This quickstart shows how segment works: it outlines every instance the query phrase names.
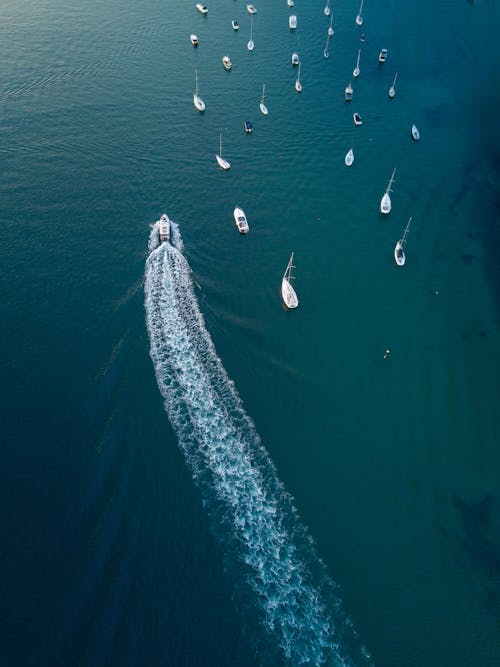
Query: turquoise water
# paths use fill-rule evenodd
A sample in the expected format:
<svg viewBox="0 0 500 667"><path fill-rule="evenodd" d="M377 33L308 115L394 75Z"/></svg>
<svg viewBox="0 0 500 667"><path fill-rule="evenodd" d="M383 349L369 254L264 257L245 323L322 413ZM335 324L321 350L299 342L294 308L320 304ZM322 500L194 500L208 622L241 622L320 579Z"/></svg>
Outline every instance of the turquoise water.
<svg viewBox="0 0 500 667"><path fill-rule="evenodd" d="M155 349L147 330L144 284L150 226L164 210L178 223L194 285L188 311L204 317L186 328L193 341L206 336L209 361L194 397L204 402L202 388L213 382L221 388L209 416L215 419L228 395L249 430L244 437L263 444L259 470L269 469L271 490L283 493L287 534L304 524L315 543L311 546L299 529L296 557L307 580L325 592L320 614L298 604L298 644L291 643L290 664L298 664L301 647L333 643L347 665L367 662L364 646L374 665L497 665L498 655L500 543L498 525L499 418L498 145L499 74L497 70L499 10L494 2L365 3L360 78L352 79L361 31L353 25L359 2L333 3L335 29L328 60L322 58L327 26L322 3L296 2L297 31L288 31L286 2L260 2L254 24L255 52L248 53L249 19L242 1L214 0L205 18L189 3L143 1L134 3L0 2L3 59L0 91L2 263L0 301L4 324L0 359L3 380L2 423L2 663L21 665L253 665L285 661L281 616L272 625L262 610L263 590L252 584L227 524L221 525L211 476L186 459L184 423L166 415L150 355ZM293 249L300 309L285 313L279 297L280 278ZM378 204L393 168L397 169L390 217L379 216ZM404 268L394 267L392 251L412 215ZM248 238L237 235L231 213L236 203L245 209L251 226ZM218 171L214 158L221 129L231 172ZM349 630L324 636L318 629L325 618L341 618ZM302 94L296 94L290 56L295 49L301 56ZM198 115L192 105L195 66L207 112ZM258 105L264 81L269 117L261 117ZM342 91L353 80L354 100L346 106ZM348 170L342 159L352 144L355 163ZM390 52L383 68L376 61L382 45ZM230 54L234 69L225 73L220 58ZM247 506L254 521L261 521L261 506ZM417 145L410 138L412 122L423 136ZM254 134L244 135L243 119L253 120ZM362 113L363 127L353 127L352 111ZM397 70L396 99L386 95ZM196 51L188 41L191 31L201 39ZM233 16L241 22L238 34L229 27ZM162 318L178 312L163 303ZM167 367L181 362L170 350Z"/></svg>

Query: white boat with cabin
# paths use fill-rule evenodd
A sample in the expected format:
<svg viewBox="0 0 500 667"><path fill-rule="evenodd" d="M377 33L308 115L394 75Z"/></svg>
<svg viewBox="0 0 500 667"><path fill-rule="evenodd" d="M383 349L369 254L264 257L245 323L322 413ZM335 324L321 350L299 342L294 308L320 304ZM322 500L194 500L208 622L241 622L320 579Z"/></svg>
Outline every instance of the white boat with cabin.
<svg viewBox="0 0 500 667"><path fill-rule="evenodd" d="M352 146L349 151L347 153L345 157L345 164L346 166L350 166L353 164L354 158L354 154Z"/></svg>
<svg viewBox="0 0 500 667"><path fill-rule="evenodd" d="M282 298L285 305L288 309L295 309L298 305L298 298L292 284L292 269L295 268L293 264L294 253L292 252L288 263L282 278L281 291Z"/></svg>
<svg viewBox="0 0 500 667"><path fill-rule="evenodd" d="M353 121L356 126L361 126L362 124L362 120L361 115L357 112L356 111L353 115Z"/></svg>
<svg viewBox="0 0 500 667"><path fill-rule="evenodd" d="M253 31L253 12L251 15L250 38L247 44L247 48L250 52L254 50Z"/></svg>
<svg viewBox="0 0 500 667"><path fill-rule="evenodd" d="M224 68L226 71L230 71L232 67L232 63L229 56L228 55L224 55L226 56L223 56L222 61Z"/></svg>
<svg viewBox="0 0 500 667"><path fill-rule="evenodd" d="M297 25L297 16L293 14L289 16L289 28L292 30L296 29Z"/></svg>
<svg viewBox="0 0 500 667"><path fill-rule="evenodd" d="M265 98L265 82L263 85L261 101L260 102L260 110L263 115L268 115L269 113L268 109L264 102Z"/></svg>
<svg viewBox="0 0 500 667"><path fill-rule="evenodd" d="M239 207L234 207L234 218L236 226L240 234L247 234L249 230L249 227L246 216L243 210Z"/></svg>
<svg viewBox="0 0 500 667"><path fill-rule="evenodd" d="M248 13L252 14L256 14L257 12L257 10L253 4L247 4L247 9Z"/></svg>
<svg viewBox="0 0 500 667"><path fill-rule="evenodd" d="M206 107L204 102L202 98L199 96L198 91L198 80L197 69L195 69L195 92L193 96L193 100L195 108L199 111L202 112L204 111Z"/></svg>
<svg viewBox="0 0 500 667"><path fill-rule="evenodd" d="M291 60L292 65L295 66L299 65L299 57L297 53L295 51L292 55Z"/></svg>
<svg viewBox="0 0 500 667"><path fill-rule="evenodd" d="M405 264L405 258L404 247L409 230L411 222L412 222L412 217L410 217L406 227L402 238L398 240L395 246L394 251L394 258L397 265L401 266Z"/></svg>
<svg viewBox="0 0 500 667"><path fill-rule="evenodd" d="M361 26L363 23L362 11L364 2L364 0L361 0L360 8L355 20L355 22L357 26Z"/></svg>
<svg viewBox="0 0 500 667"><path fill-rule="evenodd" d="M386 62L388 52L386 48L382 48L379 54L379 63L382 64Z"/></svg>
<svg viewBox="0 0 500 667"><path fill-rule="evenodd" d="M352 101L353 93L353 89L351 83L349 83L346 87L344 97L345 97L345 101Z"/></svg>
<svg viewBox="0 0 500 667"><path fill-rule="evenodd" d="M201 3L196 3L196 8L199 12L203 14L207 14L208 12L208 8L204 5Z"/></svg>
<svg viewBox="0 0 500 667"><path fill-rule="evenodd" d="M361 49L359 49L358 52L357 60L356 65L353 71L353 77L356 78L359 76L360 72L359 63L360 63L360 59Z"/></svg>
<svg viewBox="0 0 500 667"><path fill-rule="evenodd" d="M396 171L396 168L394 168L390 179L387 187L381 199L380 206L380 210L382 214L386 215L390 213L392 206L391 198L389 193L392 192L392 184L393 184Z"/></svg>
<svg viewBox="0 0 500 667"><path fill-rule="evenodd" d="M170 224L170 220L167 214L163 213L160 218L158 222L159 241L161 243L170 241L170 231L171 233Z"/></svg>
<svg viewBox="0 0 500 667"><path fill-rule="evenodd" d="M395 86L398 74L396 71L396 73L393 82L390 88L389 87L388 95L390 99L393 99L395 96Z"/></svg>
<svg viewBox="0 0 500 667"><path fill-rule="evenodd" d="M301 68L301 64L299 61L299 65L297 78L295 84L295 88L298 93L300 93L302 90L302 85L300 79Z"/></svg>
<svg viewBox="0 0 500 667"><path fill-rule="evenodd" d="M237 20L235 19L234 19L231 21L232 29L235 31L239 30L239 24Z"/></svg>
<svg viewBox="0 0 500 667"><path fill-rule="evenodd" d="M294 0L287 0L287 4L290 8L294 6Z"/></svg>
<svg viewBox="0 0 500 667"><path fill-rule="evenodd" d="M420 139L420 133L418 129L415 124L413 124L411 130L411 134L414 141L419 141Z"/></svg>
<svg viewBox="0 0 500 667"><path fill-rule="evenodd" d="M193 34L191 34L189 38L191 42L192 45L196 47L198 46L199 42L197 35Z"/></svg>
<svg viewBox="0 0 500 667"><path fill-rule="evenodd" d="M325 16L329 16L331 14L331 10L329 6L329 0L327 0L326 6L325 7L323 11Z"/></svg>
<svg viewBox="0 0 500 667"><path fill-rule="evenodd" d="M219 154L216 154L216 160L220 168L226 171L230 169L230 163L222 157L222 131L220 134L220 147Z"/></svg>

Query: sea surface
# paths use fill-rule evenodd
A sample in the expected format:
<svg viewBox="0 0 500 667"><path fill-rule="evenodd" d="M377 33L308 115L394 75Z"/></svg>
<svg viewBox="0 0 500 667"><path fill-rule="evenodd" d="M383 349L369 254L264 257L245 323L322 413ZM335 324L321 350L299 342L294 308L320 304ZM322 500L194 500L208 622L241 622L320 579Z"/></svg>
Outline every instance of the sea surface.
<svg viewBox="0 0 500 667"><path fill-rule="evenodd" d="M1 434L0 665L22 667L68 667L328 665L351 667L496 667L500 659L500 103L500 4L494 0L365 1L362 28L355 27L358 0L332 1L334 34L324 55L328 24L323 0L296 0L297 30L289 31L286 0L259 0L253 24L254 52L247 51L251 19L242 0L212 0L204 17L191 1L0 0L0 310ZM299 309L285 312L280 297L280 279L293 250ZM175 223L172 243L158 247L152 226L164 210ZM394 266L393 250L411 215L404 268ZM247 237L238 235L232 218L235 204L245 209L251 229ZM382 218L378 205L395 167L391 214ZM291 52L300 53L302 93L295 93ZM194 110L195 67L206 112ZM229 173L216 167L220 131ZM344 87L353 82L353 102L344 103ZM264 82L267 118L258 110ZM355 161L346 168L343 156L353 146ZM242 131L245 118L255 124L252 136ZM396 98L386 94L397 71ZM360 77L351 77L360 47ZM378 65L380 48L388 48L387 63ZM418 144L409 133L414 122L421 132ZM222 69L224 54L231 55L232 71ZM364 125L354 127L352 112L360 112ZM199 48L191 47L189 33L198 34Z"/></svg>

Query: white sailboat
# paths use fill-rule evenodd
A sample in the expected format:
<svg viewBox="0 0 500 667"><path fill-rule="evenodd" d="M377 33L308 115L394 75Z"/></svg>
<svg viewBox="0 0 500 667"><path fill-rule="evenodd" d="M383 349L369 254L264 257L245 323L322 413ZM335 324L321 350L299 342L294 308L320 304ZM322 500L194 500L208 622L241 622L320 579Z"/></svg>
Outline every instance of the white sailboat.
<svg viewBox="0 0 500 667"><path fill-rule="evenodd" d="M295 309L298 305L298 298L294 289L291 283L293 276L292 276L293 262L294 253L292 253L282 278L281 293L284 304L289 309Z"/></svg>
<svg viewBox="0 0 500 667"><path fill-rule="evenodd" d="M294 0L287 0L287 4L290 8L294 6Z"/></svg>
<svg viewBox="0 0 500 667"><path fill-rule="evenodd" d="M247 48L250 52L254 50L253 31L253 13L251 13L251 18L250 35L250 39L247 44Z"/></svg>
<svg viewBox="0 0 500 667"><path fill-rule="evenodd" d="M193 100L195 108L199 111L202 112L206 109L205 104L202 98L199 96L198 91L198 79L197 70L195 67L195 92L193 96Z"/></svg>
<svg viewBox="0 0 500 667"><path fill-rule="evenodd" d="M411 134L414 141L419 141L420 139L420 133L418 129L415 124L413 124L411 130Z"/></svg>
<svg viewBox="0 0 500 667"><path fill-rule="evenodd" d="M359 49L358 52L357 61L356 66L353 71L353 77L356 78L359 76L360 72L359 64L360 62L360 57L361 49Z"/></svg>
<svg viewBox="0 0 500 667"><path fill-rule="evenodd" d="M395 246L394 251L394 258L397 265L401 266L405 264L405 260L404 245L406 241L407 236L409 232L410 225L412 221L412 217L410 217L406 227L402 238L398 240Z"/></svg>
<svg viewBox="0 0 500 667"><path fill-rule="evenodd" d="M263 115L268 115L269 111L264 102L265 96L265 83L263 84L262 97L260 103L260 110Z"/></svg>
<svg viewBox="0 0 500 667"><path fill-rule="evenodd" d="M220 168L224 170L229 170L230 168L230 163L222 157L222 131L220 134L220 147L219 154L216 155L216 160Z"/></svg>
<svg viewBox="0 0 500 667"><path fill-rule="evenodd" d="M295 87L296 91L300 93L302 90L302 85L300 81L301 63L300 61L299 64L299 65L297 78L295 83Z"/></svg>
<svg viewBox="0 0 500 667"><path fill-rule="evenodd" d="M332 37L334 33L333 26L333 14L331 14L330 23L328 30L328 34L331 38Z"/></svg>
<svg viewBox="0 0 500 667"><path fill-rule="evenodd" d="M380 210L382 214L389 214L391 210L392 206L391 198L389 193L392 191L392 184L393 184L396 171L396 168L394 168L390 179L387 187L381 200L380 205Z"/></svg>
<svg viewBox="0 0 500 667"><path fill-rule="evenodd" d="M327 0L326 6L325 7L323 11L325 16L329 16L331 14L331 10L329 6L329 0Z"/></svg>
<svg viewBox="0 0 500 667"><path fill-rule="evenodd" d="M357 26L361 26L363 23L362 11L363 7L364 0L361 0L360 8L355 20L355 22Z"/></svg>
<svg viewBox="0 0 500 667"><path fill-rule="evenodd" d="M393 82L390 88L389 87L388 95L391 99L395 97L395 86L398 74L396 71L396 73Z"/></svg>
<svg viewBox="0 0 500 667"><path fill-rule="evenodd" d="M346 166L350 166L353 164L354 158L354 154L352 146L349 151L347 153L345 157L345 164Z"/></svg>
<svg viewBox="0 0 500 667"><path fill-rule="evenodd" d="M324 55L325 59L328 59L329 55L329 51L328 48L330 36L328 33L327 36L325 47L324 50Z"/></svg>

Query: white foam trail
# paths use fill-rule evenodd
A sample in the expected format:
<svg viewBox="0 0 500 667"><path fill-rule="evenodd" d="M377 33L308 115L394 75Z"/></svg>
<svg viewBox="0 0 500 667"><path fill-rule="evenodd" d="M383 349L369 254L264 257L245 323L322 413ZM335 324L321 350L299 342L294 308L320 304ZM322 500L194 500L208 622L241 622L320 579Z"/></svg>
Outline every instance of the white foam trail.
<svg viewBox="0 0 500 667"><path fill-rule="evenodd" d="M291 498L279 480L272 462L261 444L252 422L245 412L236 390L217 355L196 301L189 266L181 252L182 242L177 225L173 225L172 244L166 243L158 246L158 229L154 226L150 238L151 253L146 261L145 280L146 318L151 347L150 352L167 413L215 523L216 531L229 547L230 556L239 562L246 586L252 591L253 606L259 609L265 627L276 641L287 664L370 665L365 648L358 647L353 626L340 609L340 602L322 564L315 554L312 540L298 517Z"/></svg>

